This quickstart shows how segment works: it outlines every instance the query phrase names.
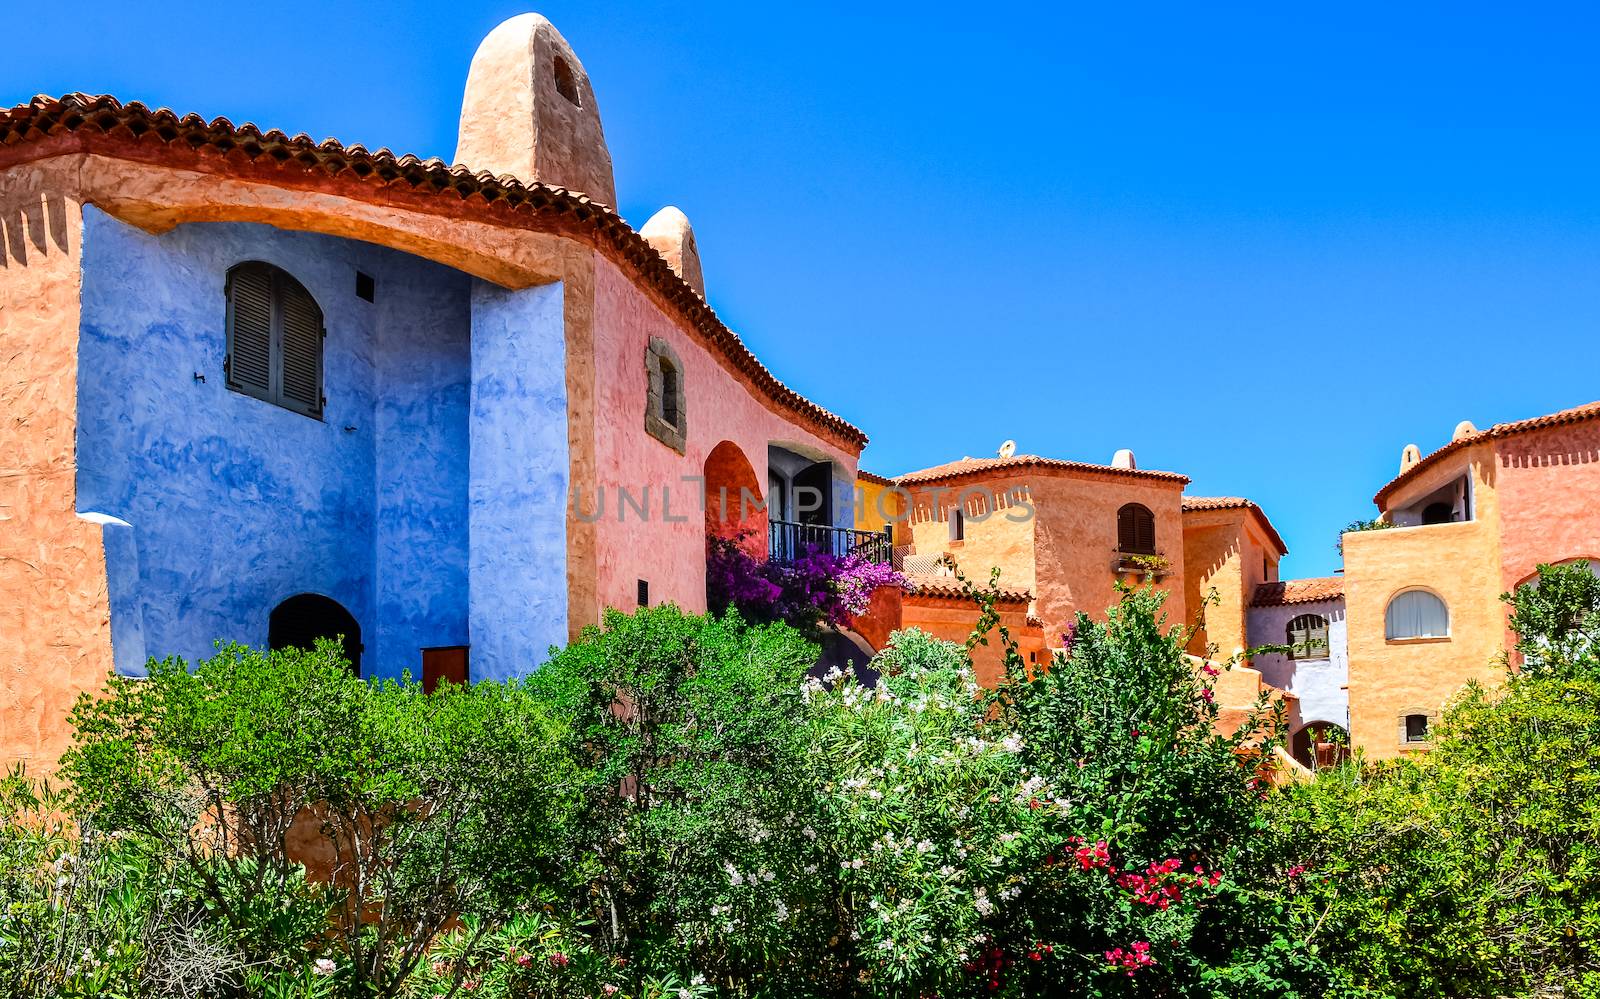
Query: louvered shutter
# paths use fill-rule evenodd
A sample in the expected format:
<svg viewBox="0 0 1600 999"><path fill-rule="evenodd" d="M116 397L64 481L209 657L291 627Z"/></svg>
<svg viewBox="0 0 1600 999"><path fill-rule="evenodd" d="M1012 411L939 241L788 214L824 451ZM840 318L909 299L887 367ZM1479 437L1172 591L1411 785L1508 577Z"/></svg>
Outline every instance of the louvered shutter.
<svg viewBox="0 0 1600 999"><path fill-rule="evenodd" d="M1288 641L1291 648L1290 659L1304 660L1328 658L1330 654L1329 645L1329 628L1327 620L1319 615L1309 614L1299 616L1290 621L1288 627Z"/></svg>
<svg viewBox="0 0 1600 999"><path fill-rule="evenodd" d="M230 388L265 399L272 400L272 272L265 264L247 263L234 268L229 274L227 290L227 327L228 341L227 378Z"/></svg>
<svg viewBox="0 0 1600 999"><path fill-rule="evenodd" d="M1154 517L1150 511L1142 507L1138 507L1135 511L1137 542L1139 546L1138 551L1154 554L1156 550Z"/></svg>
<svg viewBox="0 0 1600 999"><path fill-rule="evenodd" d="M281 348L282 366L281 403L286 407L314 416L321 415L322 314L312 297L298 282L280 272L278 276L278 296L281 313Z"/></svg>
<svg viewBox="0 0 1600 999"><path fill-rule="evenodd" d="M1156 553L1155 538L1155 528L1153 514L1140 504L1127 504L1120 509L1118 515L1118 547L1120 551L1131 553L1152 554Z"/></svg>

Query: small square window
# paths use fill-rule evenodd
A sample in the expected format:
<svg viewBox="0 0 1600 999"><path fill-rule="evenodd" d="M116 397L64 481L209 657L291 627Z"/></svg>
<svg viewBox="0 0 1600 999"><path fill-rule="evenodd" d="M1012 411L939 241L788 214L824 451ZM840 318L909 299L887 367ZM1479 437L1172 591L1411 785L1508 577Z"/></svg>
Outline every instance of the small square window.
<svg viewBox="0 0 1600 999"><path fill-rule="evenodd" d="M1405 716L1405 742L1410 743L1419 743L1428 741L1429 735L1429 720L1426 714L1412 714Z"/></svg>
<svg viewBox="0 0 1600 999"><path fill-rule="evenodd" d="M356 296L368 302L373 302L375 298L375 281L374 277L363 272L356 271Z"/></svg>

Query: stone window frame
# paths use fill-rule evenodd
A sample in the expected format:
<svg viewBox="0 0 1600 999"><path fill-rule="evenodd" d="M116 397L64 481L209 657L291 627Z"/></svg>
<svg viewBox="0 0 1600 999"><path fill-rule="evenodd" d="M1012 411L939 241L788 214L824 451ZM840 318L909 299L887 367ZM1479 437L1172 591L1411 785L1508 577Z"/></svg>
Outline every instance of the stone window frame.
<svg viewBox="0 0 1600 999"><path fill-rule="evenodd" d="M1398 743L1401 751L1425 751L1432 748L1434 731L1442 720L1442 712L1437 708L1430 708L1414 705L1399 711L1397 718L1397 731ZM1407 738L1407 719L1412 716L1424 716L1426 719L1428 738L1423 740L1411 741Z"/></svg>
<svg viewBox="0 0 1600 999"><path fill-rule="evenodd" d="M645 366L647 377L647 392L644 424L647 433L681 454L685 454L687 425L685 371L679 356L667 341L659 337L650 337L645 354ZM664 365L669 366L676 374L672 401L677 418L675 423L665 419L665 384Z"/></svg>

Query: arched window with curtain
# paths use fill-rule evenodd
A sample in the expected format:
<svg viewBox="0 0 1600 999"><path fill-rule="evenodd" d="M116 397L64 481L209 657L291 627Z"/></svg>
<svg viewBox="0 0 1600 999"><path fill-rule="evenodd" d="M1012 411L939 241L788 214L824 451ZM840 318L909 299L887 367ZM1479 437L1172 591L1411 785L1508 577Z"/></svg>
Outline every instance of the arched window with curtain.
<svg viewBox="0 0 1600 999"><path fill-rule="evenodd" d="M1287 626L1287 643L1290 648L1289 658L1293 660L1320 660L1329 658L1329 625L1326 618L1318 614L1302 614L1292 619Z"/></svg>
<svg viewBox="0 0 1600 999"><path fill-rule="evenodd" d="M226 284L226 329L227 335L226 380L229 388L319 420L323 409L323 346L325 337L323 313L316 301L299 281L279 267L260 261L246 261L229 269Z"/></svg>
<svg viewBox="0 0 1600 999"><path fill-rule="evenodd" d="M1422 638L1444 638L1449 636L1449 614L1445 603L1436 595L1425 590L1408 590L1398 594L1391 599L1386 610L1386 638L1390 640Z"/></svg>
<svg viewBox="0 0 1600 999"><path fill-rule="evenodd" d="M1147 507L1137 503L1130 503L1121 507L1118 512L1118 550L1125 553L1153 555L1157 553L1154 515Z"/></svg>

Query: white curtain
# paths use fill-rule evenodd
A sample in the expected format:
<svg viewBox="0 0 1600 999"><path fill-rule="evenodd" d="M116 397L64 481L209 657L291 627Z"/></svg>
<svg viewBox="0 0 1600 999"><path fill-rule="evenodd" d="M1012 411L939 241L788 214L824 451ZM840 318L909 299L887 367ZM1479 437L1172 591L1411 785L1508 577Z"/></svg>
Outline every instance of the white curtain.
<svg viewBox="0 0 1600 999"><path fill-rule="evenodd" d="M1391 600L1386 613L1386 637L1390 639L1429 637L1447 637L1449 633L1448 611L1442 600L1427 591L1413 590L1398 595Z"/></svg>

